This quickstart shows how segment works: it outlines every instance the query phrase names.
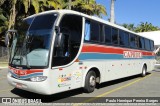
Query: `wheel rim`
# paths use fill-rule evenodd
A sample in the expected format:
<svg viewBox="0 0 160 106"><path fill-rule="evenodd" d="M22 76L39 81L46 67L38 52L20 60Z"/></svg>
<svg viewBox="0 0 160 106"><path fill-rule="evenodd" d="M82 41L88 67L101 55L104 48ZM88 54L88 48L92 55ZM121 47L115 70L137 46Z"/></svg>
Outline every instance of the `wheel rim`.
<svg viewBox="0 0 160 106"><path fill-rule="evenodd" d="M90 86L93 86L91 87L95 86L96 82L96 80L95 76L91 76L89 82L90 82Z"/></svg>
<svg viewBox="0 0 160 106"><path fill-rule="evenodd" d="M146 75L146 69L144 67L143 70L142 74L145 75Z"/></svg>

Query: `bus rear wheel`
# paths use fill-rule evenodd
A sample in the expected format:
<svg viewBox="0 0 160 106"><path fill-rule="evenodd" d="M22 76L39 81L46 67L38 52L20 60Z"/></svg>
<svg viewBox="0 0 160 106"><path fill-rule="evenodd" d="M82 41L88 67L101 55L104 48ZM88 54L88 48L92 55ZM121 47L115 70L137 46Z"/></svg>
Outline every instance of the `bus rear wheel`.
<svg viewBox="0 0 160 106"><path fill-rule="evenodd" d="M146 76L147 70L146 66L144 65L142 69L142 71L141 76L144 77Z"/></svg>
<svg viewBox="0 0 160 106"><path fill-rule="evenodd" d="M87 74L85 81L84 91L87 93L90 93L94 91L96 84L96 73L93 71L89 71Z"/></svg>

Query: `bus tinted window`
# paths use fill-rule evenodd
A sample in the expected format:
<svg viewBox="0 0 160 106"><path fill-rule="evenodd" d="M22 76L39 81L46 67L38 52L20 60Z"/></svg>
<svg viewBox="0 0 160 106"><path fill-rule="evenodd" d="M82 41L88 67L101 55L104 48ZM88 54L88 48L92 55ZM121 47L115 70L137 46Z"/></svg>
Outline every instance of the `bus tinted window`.
<svg viewBox="0 0 160 106"><path fill-rule="evenodd" d="M132 34L130 34L130 46L131 48L135 48L136 47L135 44L135 36Z"/></svg>
<svg viewBox="0 0 160 106"><path fill-rule="evenodd" d="M139 39L138 41L139 37L135 35L135 47L138 48L139 48Z"/></svg>
<svg viewBox="0 0 160 106"><path fill-rule="evenodd" d="M112 28L112 44L118 44L118 29L114 28Z"/></svg>
<svg viewBox="0 0 160 106"><path fill-rule="evenodd" d="M150 43L151 51L155 50L154 49L154 42L150 40Z"/></svg>
<svg viewBox="0 0 160 106"><path fill-rule="evenodd" d="M129 33L125 32L124 35L124 45L127 47L129 47Z"/></svg>
<svg viewBox="0 0 160 106"><path fill-rule="evenodd" d="M90 21L86 21L85 26L85 38L83 38L87 41L90 41L90 37L91 39L90 34Z"/></svg>
<svg viewBox="0 0 160 106"><path fill-rule="evenodd" d="M150 44L148 39L145 39L145 48L146 50L150 50Z"/></svg>
<svg viewBox="0 0 160 106"><path fill-rule="evenodd" d="M97 22L91 22L91 40L94 41L99 41L99 37L100 39L99 34L100 30L99 25Z"/></svg>
<svg viewBox="0 0 160 106"><path fill-rule="evenodd" d="M105 26L105 42L107 43L111 43L111 27L109 26Z"/></svg>
<svg viewBox="0 0 160 106"><path fill-rule="evenodd" d="M141 49L145 49L145 45L144 38L140 37L139 38L139 48Z"/></svg>
<svg viewBox="0 0 160 106"><path fill-rule="evenodd" d="M57 17L57 14L48 14L44 15L41 15L36 17L33 22L30 28L30 30L38 30L47 29L51 29L52 28Z"/></svg>
<svg viewBox="0 0 160 106"><path fill-rule="evenodd" d="M119 32L119 41L121 46L123 46L128 47L129 43L129 33L125 32L121 30Z"/></svg>
<svg viewBox="0 0 160 106"><path fill-rule="evenodd" d="M119 39L120 45L124 46L125 44L125 32L121 30L119 32Z"/></svg>
<svg viewBox="0 0 160 106"><path fill-rule="evenodd" d="M104 43L105 39L104 33L104 29L102 24L100 24L100 42L103 43Z"/></svg>

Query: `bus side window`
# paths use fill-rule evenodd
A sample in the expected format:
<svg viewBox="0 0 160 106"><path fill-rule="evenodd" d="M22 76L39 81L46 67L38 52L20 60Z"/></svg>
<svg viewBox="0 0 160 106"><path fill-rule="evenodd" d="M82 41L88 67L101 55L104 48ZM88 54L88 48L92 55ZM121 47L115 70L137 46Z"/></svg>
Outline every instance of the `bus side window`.
<svg viewBox="0 0 160 106"><path fill-rule="evenodd" d="M138 48L139 48L139 37L135 35L135 47Z"/></svg>
<svg viewBox="0 0 160 106"><path fill-rule="evenodd" d="M86 21L85 26L85 39L86 41L90 41L90 37L91 39L90 34L90 21Z"/></svg>
<svg viewBox="0 0 160 106"><path fill-rule="evenodd" d="M112 28L112 44L118 44L118 29L114 28Z"/></svg>
<svg viewBox="0 0 160 106"><path fill-rule="evenodd" d="M155 50L154 49L154 42L150 40L151 51Z"/></svg>
<svg viewBox="0 0 160 106"><path fill-rule="evenodd" d="M90 30L91 37L91 41L95 42L99 42L100 40L100 27L98 22L94 21L92 21L91 24L91 32Z"/></svg>
<svg viewBox="0 0 160 106"><path fill-rule="evenodd" d="M130 47L132 48L136 48L135 39L135 35L134 34L130 34Z"/></svg>
<svg viewBox="0 0 160 106"><path fill-rule="evenodd" d="M124 43L125 47L129 47L129 34L130 33L126 32L124 34Z"/></svg>
<svg viewBox="0 0 160 106"><path fill-rule="evenodd" d="M105 26L105 43L110 44L111 44L112 39L111 38L111 27L109 26Z"/></svg>
<svg viewBox="0 0 160 106"><path fill-rule="evenodd" d="M144 38L140 37L139 38L139 45L140 49L145 49L145 45Z"/></svg>
<svg viewBox="0 0 160 106"><path fill-rule="evenodd" d="M150 46L149 41L148 39L145 39L145 48L146 50L150 50Z"/></svg>
<svg viewBox="0 0 160 106"><path fill-rule="evenodd" d="M125 44L125 32L121 30L119 30L119 42L121 46L124 46Z"/></svg>

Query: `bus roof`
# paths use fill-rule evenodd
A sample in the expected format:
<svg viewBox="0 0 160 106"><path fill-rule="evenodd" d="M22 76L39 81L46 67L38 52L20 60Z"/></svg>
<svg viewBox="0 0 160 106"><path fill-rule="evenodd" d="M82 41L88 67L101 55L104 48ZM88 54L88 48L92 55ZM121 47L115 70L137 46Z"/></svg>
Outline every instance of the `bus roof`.
<svg viewBox="0 0 160 106"><path fill-rule="evenodd" d="M93 20L106 24L114 27L120 29L131 33L136 35L141 36L148 39L147 37L142 36L142 35L129 30L123 27L116 24L111 23L108 21L102 19L95 16L90 16L83 13L71 10L68 10L64 9L62 10L51 10L47 11L32 15L26 18L26 19L32 17L44 14L53 13L58 12L56 13L65 14L73 14L85 17L89 19Z"/></svg>

